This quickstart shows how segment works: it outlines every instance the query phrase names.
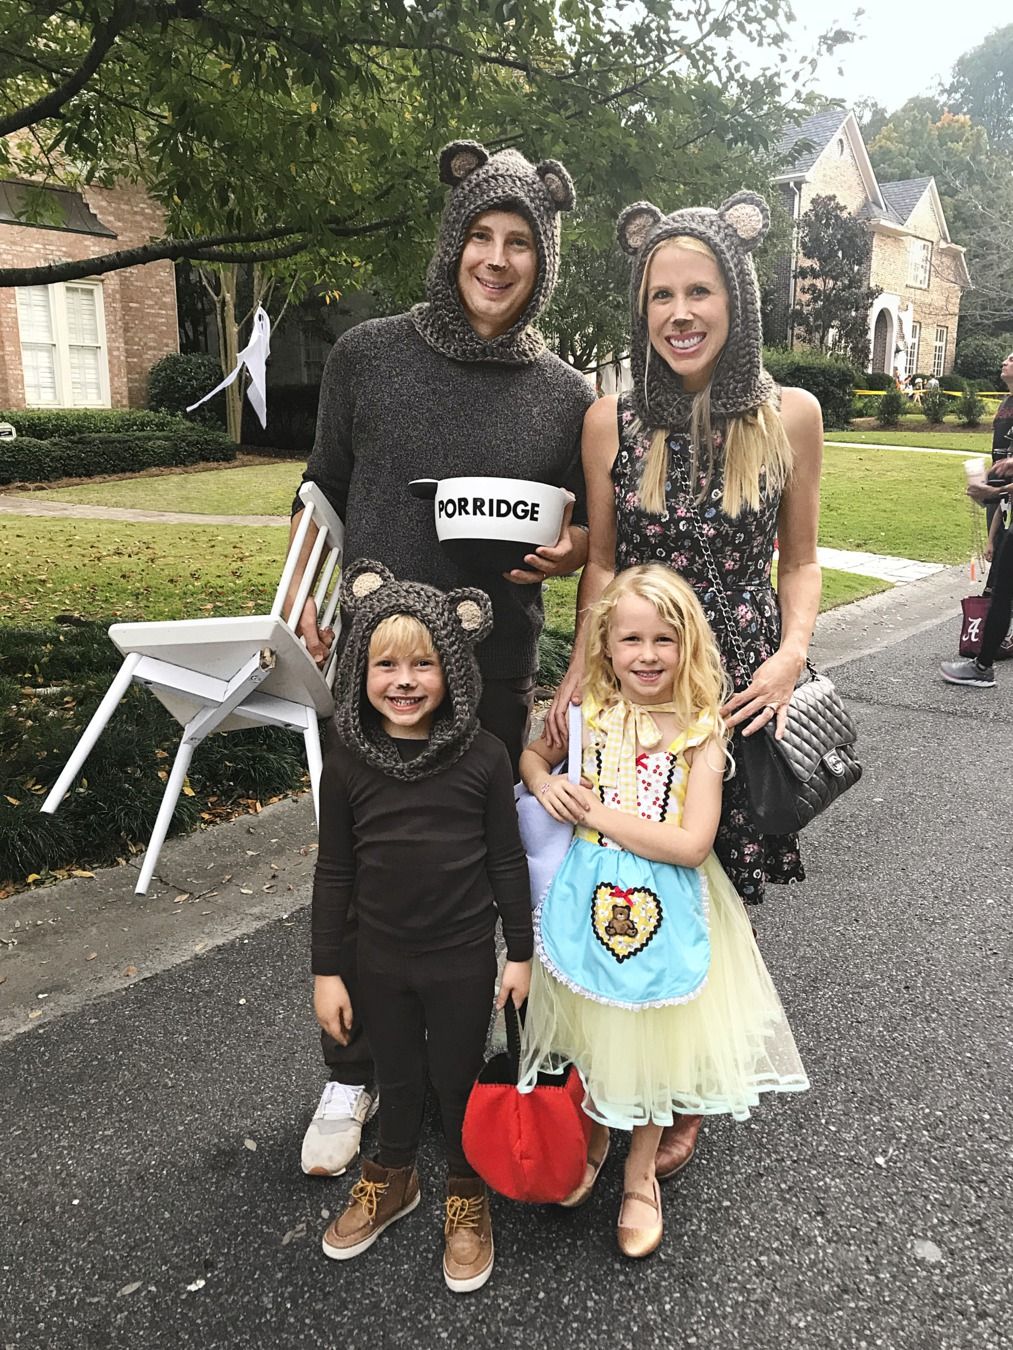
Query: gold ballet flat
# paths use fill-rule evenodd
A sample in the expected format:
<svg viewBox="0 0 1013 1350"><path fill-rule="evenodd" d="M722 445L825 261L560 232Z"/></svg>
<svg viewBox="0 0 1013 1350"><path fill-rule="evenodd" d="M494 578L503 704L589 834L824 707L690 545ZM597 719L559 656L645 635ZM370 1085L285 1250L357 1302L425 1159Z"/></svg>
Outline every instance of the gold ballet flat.
<svg viewBox="0 0 1013 1350"><path fill-rule="evenodd" d="M634 1199L655 1209L657 1216L657 1223L649 1227L633 1227L622 1224L622 1206L617 1227L617 1240L620 1252L628 1258L641 1259L653 1253L661 1243L663 1235L663 1225L659 1187L656 1178L653 1183L653 1198L638 1192L623 1192L623 1207L627 1199Z"/></svg>
<svg viewBox="0 0 1013 1350"><path fill-rule="evenodd" d="M577 1188L559 1203L560 1207L571 1209L581 1206L590 1198L599 1175L609 1154L610 1146L610 1135L608 1135L600 1158L596 1160L589 1156L587 1160L587 1166L593 1170L590 1179L582 1181Z"/></svg>

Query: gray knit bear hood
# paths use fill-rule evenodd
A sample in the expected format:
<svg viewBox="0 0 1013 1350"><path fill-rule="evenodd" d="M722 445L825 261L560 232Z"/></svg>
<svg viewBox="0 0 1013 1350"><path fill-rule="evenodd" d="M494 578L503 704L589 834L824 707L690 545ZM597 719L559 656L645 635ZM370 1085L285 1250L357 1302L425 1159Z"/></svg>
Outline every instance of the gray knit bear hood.
<svg viewBox="0 0 1013 1350"><path fill-rule="evenodd" d="M477 588L459 588L447 594L420 582L398 582L384 565L364 558L343 570L340 591L342 611L350 616L351 627L338 664L335 723L340 741L371 766L392 777L410 781L426 778L451 766L466 752L479 730L477 711L482 686L472 647L492 630L492 609L489 597ZM402 761L391 738L383 731L379 717L366 698L365 687L370 639L383 619L396 615L411 615L429 630L442 665L447 692L444 702L434 718L427 748L413 760Z"/></svg>
<svg viewBox="0 0 1013 1350"><path fill-rule="evenodd" d="M635 411L644 427L684 430L689 424L693 395L683 390L680 378L651 347L645 316L637 300L652 249L664 240L683 235L701 240L712 250L722 270L729 296L729 336L713 373L710 389L711 413L714 418L730 418L752 412L772 398L775 383L762 366L762 340L759 289L750 253L763 240L770 226L769 210L763 197L743 190L729 198L719 208L685 208L666 216L649 202L639 202L624 209L616 223L619 244L632 260L631 283L631 395Z"/></svg>
<svg viewBox="0 0 1013 1350"><path fill-rule="evenodd" d="M558 279L560 246L559 212L573 209L575 198L571 178L560 162L548 159L534 166L517 151L509 148L491 155L480 143L460 140L446 145L440 155L440 180L452 188L444 207L436 248L427 273L427 303L415 306L409 313L424 341L441 353L457 360L525 364L535 361L545 350L544 337L531 325L550 299ZM529 221L535 237L539 267L527 307L508 331L488 341L477 334L467 319L457 290L457 272L468 226L477 214L494 209L517 211Z"/></svg>

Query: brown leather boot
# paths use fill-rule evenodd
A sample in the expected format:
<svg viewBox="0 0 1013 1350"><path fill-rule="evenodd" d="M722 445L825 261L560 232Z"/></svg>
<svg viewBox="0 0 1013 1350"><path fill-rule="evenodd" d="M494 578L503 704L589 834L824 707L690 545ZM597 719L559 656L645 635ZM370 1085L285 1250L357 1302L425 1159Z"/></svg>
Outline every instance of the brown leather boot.
<svg viewBox="0 0 1013 1350"><path fill-rule="evenodd" d="M491 1276L494 1260L494 1251L491 1218L487 1190L480 1178L449 1177L447 1189L445 1230L444 1275L448 1288L459 1293L475 1291L483 1286Z"/></svg>
<svg viewBox="0 0 1013 1350"><path fill-rule="evenodd" d="M656 1156L656 1177L659 1182L667 1181L676 1175L691 1161L695 1151L697 1139L702 1122L702 1115L685 1114L678 1117L674 1124L663 1129Z"/></svg>
<svg viewBox="0 0 1013 1350"><path fill-rule="evenodd" d="M352 1189L346 1209L327 1229L322 1239L323 1251L329 1257L339 1260L351 1259L365 1251L389 1225L417 1208L420 1198L418 1177L414 1166L396 1169L389 1169L363 1158L360 1178Z"/></svg>

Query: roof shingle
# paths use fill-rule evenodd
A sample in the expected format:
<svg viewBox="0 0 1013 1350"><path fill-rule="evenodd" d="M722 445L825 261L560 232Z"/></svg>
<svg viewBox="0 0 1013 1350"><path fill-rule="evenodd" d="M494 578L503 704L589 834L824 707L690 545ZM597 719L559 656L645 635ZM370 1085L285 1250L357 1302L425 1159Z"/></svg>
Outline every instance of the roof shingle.
<svg viewBox="0 0 1013 1350"><path fill-rule="evenodd" d="M789 128L785 131L777 148L778 157L791 156L794 147L801 141L813 143L810 150L800 151L798 155L790 158L781 173L801 174L807 172L840 129L850 112L847 108L831 108L810 117L800 124Z"/></svg>
<svg viewBox="0 0 1013 1350"><path fill-rule="evenodd" d="M932 180L930 176L879 184L883 198L901 223L906 223L912 212L921 199Z"/></svg>

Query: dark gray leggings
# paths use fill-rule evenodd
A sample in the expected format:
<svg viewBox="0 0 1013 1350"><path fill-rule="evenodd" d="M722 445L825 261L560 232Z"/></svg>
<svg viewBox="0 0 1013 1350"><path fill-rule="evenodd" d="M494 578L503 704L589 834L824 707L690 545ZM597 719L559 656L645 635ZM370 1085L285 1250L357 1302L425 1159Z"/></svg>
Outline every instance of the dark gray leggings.
<svg viewBox="0 0 1013 1350"><path fill-rule="evenodd" d="M359 1012L373 1056L379 1093L379 1163L386 1167L405 1167L414 1162L420 1138L425 1100L427 1067L439 1103L450 1176L475 1176L462 1153L461 1132L465 1108L472 1085L483 1064L486 1039L492 1011L496 974L495 944L492 935L471 945L424 953L412 953L378 943L360 930L358 942Z"/></svg>
<svg viewBox="0 0 1013 1350"><path fill-rule="evenodd" d="M982 642L978 661L981 666L992 665L999 650L1000 645L1008 632L1013 614L1013 527L1001 536L989 576L989 583L992 593L990 608L982 631Z"/></svg>

